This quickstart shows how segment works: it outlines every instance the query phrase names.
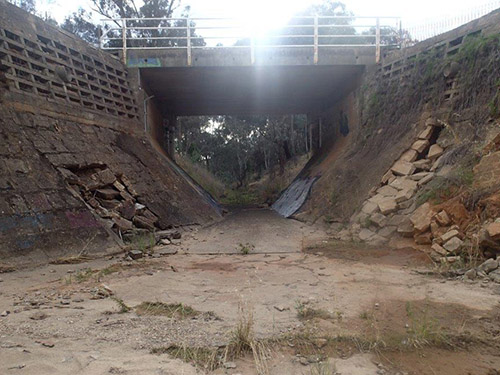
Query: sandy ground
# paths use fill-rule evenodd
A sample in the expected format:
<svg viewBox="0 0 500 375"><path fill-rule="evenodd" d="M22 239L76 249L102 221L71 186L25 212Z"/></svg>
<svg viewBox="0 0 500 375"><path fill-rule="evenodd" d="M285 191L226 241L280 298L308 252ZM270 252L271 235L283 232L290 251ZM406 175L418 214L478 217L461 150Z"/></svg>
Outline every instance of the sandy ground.
<svg viewBox="0 0 500 375"><path fill-rule="evenodd" d="M152 257L130 262L118 257L70 265L52 265L0 275L0 312L9 311L8 315L0 318L0 374L200 374L208 372L165 354L151 354L151 350L175 344L191 347L215 347L227 344L231 332L240 319L241 313L253 315L255 336L259 339L284 338L279 345L269 346L267 362L268 374L284 375L323 374L418 374L491 375L500 374L500 285L466 282L424 275L420 271L429 268L426 257L416 251L364 248L351 244L328 242L322 229L283 219L266 210L243 210L231 215L214 226L193 232L183 240L178 253L170 256ZM118 303L105 295L106 288L131 308L143 302L183 303L202 313L194 318L138 315L135 310L120 314ZM425 327L453 333L453 345L420 342L410 347L401 346L401 338L410 337L408 329L421 323L422 316L429 317ZM251 354L235 361L236 368L214 370L216 374L258 374ZM304 308L322 312L321 316L300 319L298 312ZM252 245L250 254L244 255L239 252L239 243ZM371 348L353 345L365 339L375 343ZM311 342L323 341L316 345L303 344L298 338L306 335ZM330 364L327 371L312 355ZM397 350L390 346L397 342Z"/></svg>

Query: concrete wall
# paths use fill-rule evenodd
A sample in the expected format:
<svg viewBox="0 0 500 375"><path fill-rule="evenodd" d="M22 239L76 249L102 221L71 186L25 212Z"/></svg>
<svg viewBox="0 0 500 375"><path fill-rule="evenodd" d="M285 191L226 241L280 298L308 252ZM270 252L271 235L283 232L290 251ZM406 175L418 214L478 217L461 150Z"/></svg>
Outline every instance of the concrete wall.
<svg viewBox="0 0 500 375"><path fill-rule="evenodd" d="M123 236L214 220L219 217L216 206L171 163L145 135L142 119L142 93L138 76L128 72L119 60L90 46L86 43L5 2L0 0L0 145L0 260L23 263L42 262L64 255L71 255L83 252L105 252L122 244L118 234ZM62 67L73 78L64 83L55 72ZM160 122L161 116L154 106L150 110L150 118L155 123ZM124 207L135 207L144 207L130 215L124 213ZM111 194L113 199L101 199L100 194Z"/></svg>

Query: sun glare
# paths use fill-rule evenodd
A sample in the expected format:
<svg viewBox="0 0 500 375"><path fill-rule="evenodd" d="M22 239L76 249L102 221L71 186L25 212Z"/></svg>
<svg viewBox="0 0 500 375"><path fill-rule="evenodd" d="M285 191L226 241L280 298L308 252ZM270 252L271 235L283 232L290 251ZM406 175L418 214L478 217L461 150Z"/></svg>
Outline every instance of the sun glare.
<svg viewBox="0 0 500 375"><path fill-rule="evenodd" d="M311 5L315 1L287 0L289 1L279 0L272 1L266 0L255 0L251 2L237 2L233 5L235 17L238 21L243 26L247 33L253 36L261 36L274 29L280 28L295 14Z"/></svg>

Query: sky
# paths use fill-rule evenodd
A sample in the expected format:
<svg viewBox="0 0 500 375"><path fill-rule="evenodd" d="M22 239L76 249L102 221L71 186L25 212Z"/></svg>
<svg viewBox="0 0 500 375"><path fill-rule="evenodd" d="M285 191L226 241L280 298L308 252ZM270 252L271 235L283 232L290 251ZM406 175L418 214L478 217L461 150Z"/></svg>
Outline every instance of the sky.
<svg viewBox="0 0 500 375"><path fill-rule="evenodd" d="M182 6L190 5L192 17L232 17L241 19L260 28L267 29L277 24L283 24L290 16L318 0L182 0ZM500 0L416 0L343 0L349 10L353 11L356 16L397 16L403 18L403 24L418 24L429 18L434 19L462 14L472 8L477 8L486 5L500 7ZM63 20L66 14L76 11L79 7L90 8L90 0L38 0L40 9L46 11L59 21Z"/></svg>

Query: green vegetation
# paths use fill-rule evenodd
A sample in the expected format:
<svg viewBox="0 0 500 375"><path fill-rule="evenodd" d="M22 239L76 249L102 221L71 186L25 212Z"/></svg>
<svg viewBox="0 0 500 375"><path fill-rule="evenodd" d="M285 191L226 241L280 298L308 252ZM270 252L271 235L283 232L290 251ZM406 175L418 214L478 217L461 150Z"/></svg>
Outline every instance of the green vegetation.
<svg viewBox="0 0 500 375"><path fill-rule="evenodd" d="M171 346L153 348L151 351L152 354L167 354L173 358L179 359L187 363L191 363L198 367L208 371L213 371L222 365L221 359L222 355L221 351L217 348L197 347L192 347L185 345L169 345Z"/></svg>
<svg viewBox="0 0 500 375"><path fill-rule="evenodd" d="M134 308L138 315L161 316L166 316L170 318L175 318L182 319L194 317L200 314L200 312L187 305L180 303L147 302L144 302Z"/></svg>
<svg viewBox="0 0 500 375"><path fill-rule="evenodd" d="M334 375L338 372L336 372L336 367L328 362L320 362L312 365L310 372L310 375Z"/></svg>
<svg viewBox="0 0 500 375"><path fill-rule="evenodd" d="M131 238L131 241L130 246L134 249L141 250L139 251L145 252L155 246L156 242L154 233L147 233L143 234L141 233Z"/></svg>
<svg viewBox="0 0 500 375"><path fill-rule="evenodd" d="M406 339L402 341L402 344L408 346L408 347L421 348L425 346L441 346L448 343L446 336L442 328L437 320L430 317L427 306L424 309L420 314L416 313L411 302L406 302L406 312L410 322L408 330L408 335Z"/></svg>
<svg viewBox="0 0 500 375"><path fill-rule="evenodd" d="M296 301L295 308L297 312L297 317L301 320L310 320L316 318L328 320L329 319L333 319L334 315L322 309L317 309L307 306L304 302ZM337 312L337 318L342 319L342 314Z"/></svg>
<svg viewBox="0 0 500 375"><path fill-rule="evenodd" d="M131 308L125 304L123 300L119 298L115 297L110 298L118 305L119 309L118 313L126 313L132 310L131 309Z"/></svg>
<svg viewBox="0 0 500 375"><path fill-rule="evenodd" d="M474 179L473 167L477 161L477 157L475 155L471 155L451 172L446 176L437 176L424 187L418 194L416 198L417 206L429 201L435 204L439 204L451 198L459 193L459 192L471 190Z"/></svg>
<svg viewBox="0 0 500 375"><path fill-rule="evenodd" d="M249 243L243 244L240 243L238 246L238 249L241 254L246 255L248 254L255 249L255 247L254 245Z"/></svg>

